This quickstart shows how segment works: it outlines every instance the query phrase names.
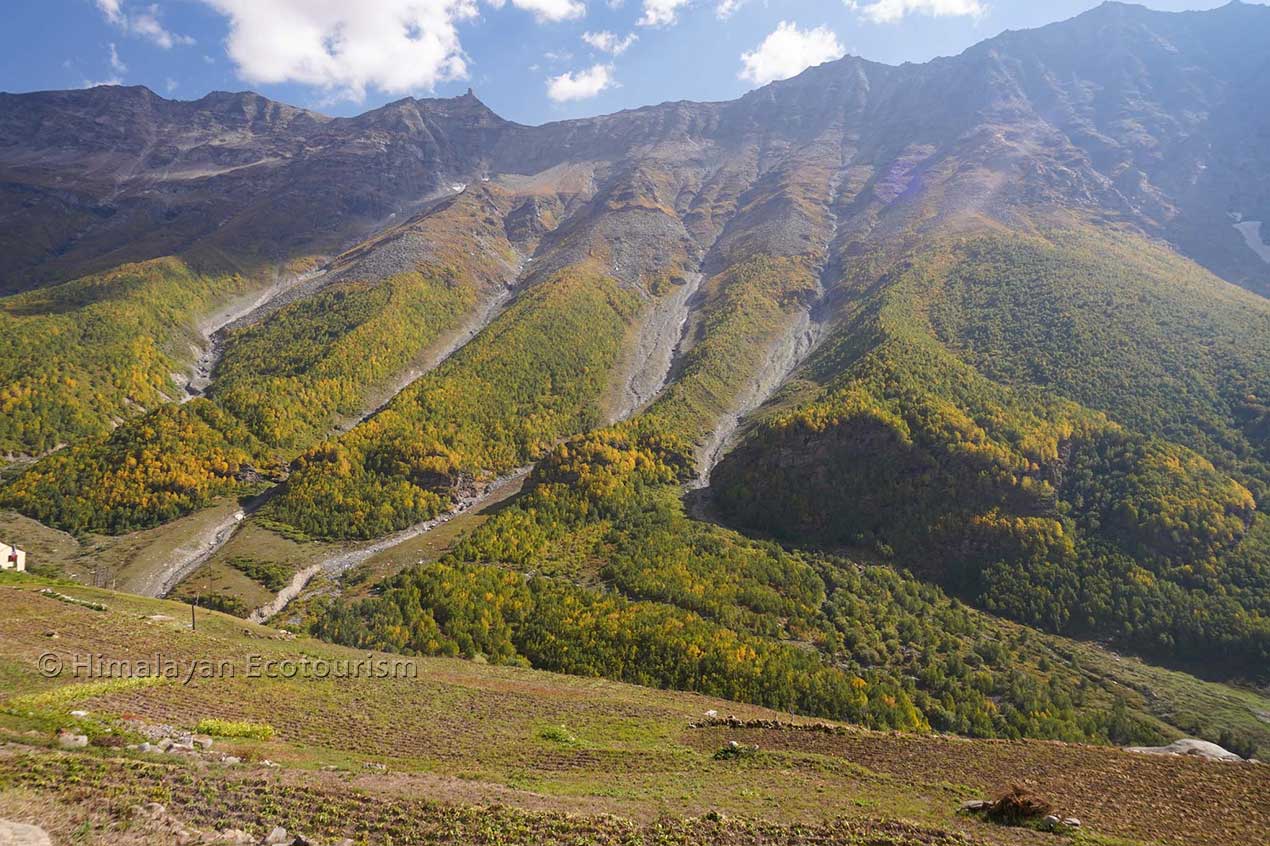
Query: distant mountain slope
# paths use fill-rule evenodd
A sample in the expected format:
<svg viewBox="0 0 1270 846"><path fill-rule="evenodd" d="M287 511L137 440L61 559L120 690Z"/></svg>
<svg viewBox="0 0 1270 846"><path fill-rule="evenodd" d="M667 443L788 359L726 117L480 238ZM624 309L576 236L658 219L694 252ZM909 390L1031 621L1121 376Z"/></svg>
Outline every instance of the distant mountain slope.
<svg viewBox="0 0 1270 846"><path fill-rule="evenodd" d="M1237 2L1211 12L1175 14L1109 2L1070 21L990 39L953 58L895 68L847 57L724 104L671 103L600 117L529 127L501 120L470 94L453 100L401 100L355 118L332 119L250 94L215 93L191 102L168 101L140 87L0 96L0 219L4 224L0 290L17 290L121 263L189 250L204 241L227 252L278 259L327 251L456 183L469 183L492 173L534 174L565 163L597 163L602 171L647 157L670 164L682 186L673 199L675 211L709 219L701 201L716 196L720 177L747 162L748 183L780 166L790 153L817 140L848 154L855 174L918 176L959 186L959 206L991 204L1002 196L1097 209L1165 238L1221 276L1266 294L1270 267L1246 246L1227 214L1270 221L1270 116L1258 108L1270 79L1270 10ZM901 180L889 177L882 203L894 204Z"/></svg>

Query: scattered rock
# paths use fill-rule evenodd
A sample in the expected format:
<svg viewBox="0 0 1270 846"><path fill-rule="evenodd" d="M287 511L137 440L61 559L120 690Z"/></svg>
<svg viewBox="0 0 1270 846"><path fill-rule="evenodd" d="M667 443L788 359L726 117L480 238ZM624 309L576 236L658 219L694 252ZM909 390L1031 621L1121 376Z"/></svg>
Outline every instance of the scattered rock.
<svg viewBox="0 0 1270 846"><path fill-rule="evenodd" d="M88 739L86 735L78 734L64 730L60 730L57 735L57 739L60 746L64 748L82 748L88 746Z"/></svg>
<svg viewBox="0 0 1270 846"><path fill-rule="evenodd" d="M1192 738L1183 738L1165 746L1155 747L1126 747L1127 751L1147 754L1189 756L1202 758L1208 760L1234 762L1243 761L1242 757L1214 743Z"/></svg>
<svg viewBox="0 0 1270 846"><path fill-rule="evenodd" d="M983 811L990 807L992 803L986 800L968 800L962 803L959 810L964 813L970 813Z"/></svg>
<svg viewBox="0 0 1270 846"><path fill-rule="evenodd" d="M44 637L51 639L57 639L61 637L58 632L53 630L49 630L44 633Z"/></svg>
<svg viewBox="0 0 1270 846"><path fill-rule="evenodd" d="M7 846L51 846L50 836L40 827L4 820L0 820L0 844Z"/></svg>
<svg viewBox="0 0 1270 846"><path fill-rule="evenodd" d="M88 716L88 712L83 710L75 710L70 712L70 716L77 718L83 718Z"/></svg>
<svg viewBox="0 0 1270 846"><path fill-rule="evenodd" d="M1066 827L1071 828L1081 828L1081 822L1078 818L1072 817L1067 817L1062 820L1062 824Z"/></svg>
<svg viewBox="0 0 1270 846"><path fill-rule="evenodd" d="M193 745L203 750L208 750L212 748L213 744L213 740L210 736L204 735L195 735L190 739Z"/></svg>
<svg viewBox="0 0 1270 846"><path fill-rule="evenodd" d="M293 842L288 839L287 830L280 826L276 826L265 839L264 843L270 846L276 846L279 844L285 844Z"/></svg>
<svg viewBox="0 0 1270 846"><path fill-rule="evenodd" d="M241 759L236 756L226 756L222 759L222 763L229 765L236 765L241 763Z"/></svg>

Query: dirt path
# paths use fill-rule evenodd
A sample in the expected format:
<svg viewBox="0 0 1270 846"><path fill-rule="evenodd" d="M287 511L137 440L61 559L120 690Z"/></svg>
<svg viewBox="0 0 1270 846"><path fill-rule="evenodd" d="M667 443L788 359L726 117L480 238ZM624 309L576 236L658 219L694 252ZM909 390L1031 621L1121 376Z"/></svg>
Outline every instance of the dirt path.
<svg viewBox="0 0 1270 846"><path fill-rule="evenodd" d="M461 497L449 511L405 529L377 540L335 553L295 574L291 582L278 593L272 601L254 610L248 618L251 622L262 623L282 611L303 592L313 578L322 572L329 577L336 577L378 554L396 546L424 535L449 522L459 515L469 512L498 497L508 487L519 483L532 471L532 464L497 478L472 494Z"/></svg>

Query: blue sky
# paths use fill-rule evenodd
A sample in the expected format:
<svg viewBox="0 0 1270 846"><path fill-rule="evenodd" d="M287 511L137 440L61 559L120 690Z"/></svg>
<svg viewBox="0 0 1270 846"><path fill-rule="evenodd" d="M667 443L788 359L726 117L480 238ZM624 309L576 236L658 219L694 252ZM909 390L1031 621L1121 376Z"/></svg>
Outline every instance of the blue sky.
<svg viewBox="0 0 1270 846"><path fill-rule="evenodd" d="M847 52L891 64L953 54L1004 30L1033 27L1072 16L1098 4L1092 0L586 0L5 0L6 22L0 33L0 90L23 91L82 87L96 83L144 84L167 97L192 100L212 90L256 90L272 98L336 115L354 114L404 96L454 96L472 86L483 101L506 118L531 123L609 112L671 99L722 100ZM1225 0L1154 0L1146 5L1163 10L1204 9L1223 5Z"/></svg>

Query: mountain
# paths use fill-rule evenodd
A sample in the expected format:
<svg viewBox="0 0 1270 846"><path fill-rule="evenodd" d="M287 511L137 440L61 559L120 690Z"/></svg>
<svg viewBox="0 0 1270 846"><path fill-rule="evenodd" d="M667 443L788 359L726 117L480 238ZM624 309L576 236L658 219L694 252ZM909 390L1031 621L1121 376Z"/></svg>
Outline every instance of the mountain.
<svg viewBox="0 0 1270 846"><path fill-rule="evenodd" d="M452 655L689 691L879 728L1104 743L1150 743L1190 732L1247 752L1267 738L1255 707L1200 708L1173 686L1234 702L1270 668L1270 265L1259 252L1257 221L1270 219L1270 125L1259 104L1270 72L1270 8L1235 3L1207 13L1166 14L1114 3L1040 30L1002 34L955 57L896 68L847 57L725 103L674 103L531 128L499 119L472 94L449 100L403 100L354 118L333 119L241 93L173 103L137 87L0 97L0 287L0 446L11 460L0 493L4 532L38 549L54 569L300 626L333 643L419 655ZM1142 703L1125 696L1118 676L1086 667L1089 646L1061 638L1104 642L1209 681L1155 669Z"/></svg>

